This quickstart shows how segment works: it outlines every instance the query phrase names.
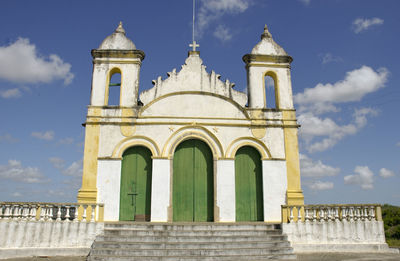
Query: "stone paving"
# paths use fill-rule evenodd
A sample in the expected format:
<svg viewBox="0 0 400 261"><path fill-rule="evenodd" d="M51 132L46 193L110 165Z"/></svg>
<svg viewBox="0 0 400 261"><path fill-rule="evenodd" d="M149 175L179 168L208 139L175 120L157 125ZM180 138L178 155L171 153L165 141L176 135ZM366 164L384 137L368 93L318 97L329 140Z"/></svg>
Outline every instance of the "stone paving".
<svg viewBox="0 0 400 261"><path fill-rule="evenodd" d="M298 254L297 261L400 261L400 254L392 254L370 253L315 253L313 254ZM7 259L4 261L85 261L87 257L33 257L29 258L19 258Z"/></svg>

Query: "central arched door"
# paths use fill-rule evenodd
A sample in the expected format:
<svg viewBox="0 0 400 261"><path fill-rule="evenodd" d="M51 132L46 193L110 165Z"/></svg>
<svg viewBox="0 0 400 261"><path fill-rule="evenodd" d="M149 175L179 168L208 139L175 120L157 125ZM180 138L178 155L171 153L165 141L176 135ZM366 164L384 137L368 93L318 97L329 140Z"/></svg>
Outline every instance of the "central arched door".
<svg viewBox="0 0 400 261"><path fill-rule="evenodd" d="M211 150L206 143L196 139L191 139L183 142L177 147L174 154L173 163L173 221L194 221L198 222L213 221L214 219L213 211L214 207L213 196L214 192L213 177L213 159Z"/></svg>
<svg viewBox="0 0 400 261"><path fill-rule="evenodd" d="M121 171L120 203L120 221L150 221L151 199L152 168L152 160L151 158L152 154L150 150L142 146L135 146L126 150L123 155Z"/></svg>
<svg viewBox="0 0 400 261"><path fill-rule="evenodd" d="M264 221L263 206L263 191L262 172L261 157L258 151L252 147L248 146L243 146L237 152L235 158L235 168L236 212L236 221Z"/></svg>

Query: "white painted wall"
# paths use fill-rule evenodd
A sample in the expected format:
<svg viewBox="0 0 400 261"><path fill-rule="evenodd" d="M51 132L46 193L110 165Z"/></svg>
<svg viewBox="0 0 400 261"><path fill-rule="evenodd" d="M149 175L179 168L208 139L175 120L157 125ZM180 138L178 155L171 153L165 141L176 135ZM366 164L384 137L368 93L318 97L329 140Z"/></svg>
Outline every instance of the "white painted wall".
<svg viewBox="0 0 400 261"><path fill-rule="evenodd" d="M263 178L263 191L264 199L263 197L264 207L264 221L281 223L281 205L286 205L287 178L286 169L286 161L282 160L262 160Z"/></svg>
<svg viewBox="0 0 400 261"><path fill-rule="evenodd" d="M219 208L219 222L235 222L236 218L235 201L235 165L234 160L218 160L217 163L216 192L217 200L217 205Z"/></svg>
<svg viewBox="0 0 400 261"><path fill-rule="evenodd" d="M168 207L170 203L170 188L171 184L170 175L170 159L152 159L152 180L151 203L151 222L168 222Z"/></svg>
<svg viewBox="0 0 400 261"><path fill-rule="evenodd" d="M362 221L349 221L345 220L343 221L323 221L311 222L313 221L303 222L283 223L282 226L283 232L288 236L288 240L290 241L295 252L299 253L306 252L397 252L389 249L385 241L384 230L382 221L368 221L370 220Z"/></svg>
<svg viewBox="0 0 400 261"><path fill-rule="evenodd" d="M56 221L52 222L28 221L0 220L0 248L0 259L16 257L45 255L54 256L80 256L88 254L91 246L94 241L96 236L102 233L104 228L104 223L96 222L60 222Z"/></svg>
<svg viewBox="0 0 400 261"><path fill-rule="evenodd" d="M98 176L97 180L98 198L98 203L104 203L104 221L119 221L120 195L121 171L121 160L98 160Z"/></svg>

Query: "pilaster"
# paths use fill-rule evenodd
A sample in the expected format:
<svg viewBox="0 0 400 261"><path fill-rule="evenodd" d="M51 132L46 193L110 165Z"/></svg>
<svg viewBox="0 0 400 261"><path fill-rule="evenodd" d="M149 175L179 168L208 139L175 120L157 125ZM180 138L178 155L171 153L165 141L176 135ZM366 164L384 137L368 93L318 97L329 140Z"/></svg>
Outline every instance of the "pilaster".
<svg viewBox="0 0 400 261"><path fill-rule="evenodd" d="M301 189L300 168L299 158L298 137L298 127L294 110L287 110L283 112L284 133L285 143L285 149L287 172L287 205L300 205L304 204L304 197L303 193Z"/></svg>
<svg viewBox="0 0 400 261"><path fill-rule="evenodd" d="M235 195L235 163L234 159L225 159L217 161L216 191L217 205L219 212L219 222L235 222L236 218Z"/></svg>

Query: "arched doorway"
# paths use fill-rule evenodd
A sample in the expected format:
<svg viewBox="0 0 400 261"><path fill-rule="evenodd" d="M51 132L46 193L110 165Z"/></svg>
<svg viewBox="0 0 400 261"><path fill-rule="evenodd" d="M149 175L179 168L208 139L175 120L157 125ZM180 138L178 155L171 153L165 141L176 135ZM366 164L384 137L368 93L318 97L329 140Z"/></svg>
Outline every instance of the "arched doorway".
<svg viewBox="0 0 400 261"><path fill-rule="evenodd" d="M213 211L214 207L213 196L214 192L213 177L213 160L212 153L207 144L202 141L195 139L191 139L183 142L177 147L174 154L173 163L173 221L194 221L198 222L213 221L214 219Z"/></svg>
<svg viewBox="0 0 400 261"><path fill-rule="evenodd" d="M152 168L152 160L151 158L152 154L150 150L142 146L135 146L127 149L123 154L121 173L120 202L120 215L119 219L122 221L150 221L151 199Z"/></svg>
<svg viewBox="0 0 400 261"><path fill-rule="evenodd" d="M248 146L244 146L237 151L235 157L235 185L236 207L236 221L264 221L263 204L263 195L262 172L261 157L258 151L252 147Z"/></svg>

